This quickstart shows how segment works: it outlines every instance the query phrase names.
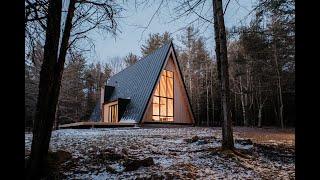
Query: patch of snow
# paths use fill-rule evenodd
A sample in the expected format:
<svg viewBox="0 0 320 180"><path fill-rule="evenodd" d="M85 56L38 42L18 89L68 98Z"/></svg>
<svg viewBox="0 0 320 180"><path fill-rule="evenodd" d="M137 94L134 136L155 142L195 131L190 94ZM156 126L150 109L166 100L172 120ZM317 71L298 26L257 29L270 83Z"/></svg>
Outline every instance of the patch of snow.
<svg viewBox="0 0 320 180"><path fill-rule="evenodd" d="M161 166L165 168L170 166L173 165L174 161L173 163L173 159L164 157L165 158L160 158L157 160L155 160L155 163L159 163L160 165Z"/></svg>
<svg viewBox="0 0 320 180"><path fill-rule="evenodd" d="M143 128L130 127L126 128L79 129L61 129L52 132L52 137L50 143L50 150L54 151L59 149L71 152L75 166L73 169L64 169L67 179L134 179L138 177L151 177L151 175L158 174L162 175L166 172L181 176L181 180L187 178L186 174L190 173L197 179L266 179L270 178L275 179L295 179L294 168L295 170L294 160L287 162L278 161L270 159L264 156L257 156L251 160L247 160L240 162L233 158L225 157L212 153L207 149L221 147L221 128L188 127L176 128ZM125 172L123 167L124 159L101 162L101 159L96 159L108 150L118 153L126 152L127 156L131 158L143 158L152 157L155 163L154 165L147 167L142 167L135 171ZM32 134L28 133L25 136L25 150L30 152L32 140ZM183 139L190 139L195 136L198 136L200 141L206 140L206 143L188 143ZM251 149L254 145L243 145L239 143L235 143L235 147L239 149ZM107 165L114 169L119 173L113 174L105 170ZM239 140L240 131L234 133L234 137ZM269 143L278 143L278 141L270 141Z"/></svg>
<svg viewBox="0 0 320 180"><path fill-rule="evenodd" d="M124 171L125 167L120 163L116 163L108 166L113 167L111 168L115 169L116 172L120 172Z"/></svg>
<svg viewBox="0 0 320 180"><path fill-rule="evenodd" d="M247 150L253 148L253 145L251 144L247 145L243 145L238 143L235 143L234 147L235 145L235 148L239 149L243 149Z"/></svg>

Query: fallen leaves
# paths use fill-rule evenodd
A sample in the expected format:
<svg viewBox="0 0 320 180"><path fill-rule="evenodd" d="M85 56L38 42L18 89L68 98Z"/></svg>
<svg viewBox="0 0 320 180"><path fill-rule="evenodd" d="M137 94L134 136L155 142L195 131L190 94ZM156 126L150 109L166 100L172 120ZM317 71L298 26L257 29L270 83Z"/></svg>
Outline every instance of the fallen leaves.
<svg viewBox="0 0 320 180"><path fill-rule="evenodd" d="M65 176L59 179L175 179L264 179L268 178L279 179L294 179L295 161L294 145L289 138L293 136L287 132L278 132L275 130L267 130L243 128L235 128L235 141L236 151L221 151L221 132L220 128L187 127L189 128L151 128L147 129L139 128L92 129L67 129L54 131L52 137L50 144L51 151L56 152L60 149L70 153L59 152L61 159L56 159L60 162L59 169ZM26 134L26 156L28 156L31 145L31 134ZM264 137L264 141L258 141L260 135Z"/></svg>

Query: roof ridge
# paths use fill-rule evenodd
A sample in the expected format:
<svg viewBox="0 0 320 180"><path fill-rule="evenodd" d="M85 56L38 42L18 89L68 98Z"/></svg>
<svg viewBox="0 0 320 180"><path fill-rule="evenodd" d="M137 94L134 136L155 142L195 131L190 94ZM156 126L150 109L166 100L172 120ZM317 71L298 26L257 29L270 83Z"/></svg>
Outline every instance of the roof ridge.
<svg viewBox="0 0 320 180"><path fill-rule="evenodd" d="M109 79L114 76L115 76L128 69L131 67L135 66L136 65L147 58L148 57L152 55L156 52L164 47L169 44L171 47L172 41L169 42L164 44L160 47L153 51L149 54L147 56L143 57L140 59L134 64L125 68L117 73L111 76Z"/></svg>

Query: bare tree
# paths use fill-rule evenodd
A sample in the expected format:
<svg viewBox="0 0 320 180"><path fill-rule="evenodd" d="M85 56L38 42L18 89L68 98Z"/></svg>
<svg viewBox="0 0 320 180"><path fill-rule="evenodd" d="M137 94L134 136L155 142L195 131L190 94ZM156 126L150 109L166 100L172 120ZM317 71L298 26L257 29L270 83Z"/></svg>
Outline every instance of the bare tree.
<svg viewBox="0 0 320 180"><path fill-rule="evenodd" d="M214 76L214 67L212 62L211 71L211 81L210 88L211 92L212 106L212 126L216 125L215 124L215 103L214 90L213 92L214 86L214 81L216 78Z"/></svg>
<svg viewBox="0 0 320 180"><path fill-rule="evenodd" d="M116 56L117 57L113 57L108 60L109 61L108 64L109 67L112 71L111 75L112 73L112 75L116 74L126 68L126 64L123 58Z"/></svg>
<svg viewBox="0 0 320 180"><path fill-rule="evenodd" d="M40 74L39 91L37 100L36 113L33 129L33 138L32 143L28 179L39 178L47 167L47 156L53 123L55 118L57 104L60 90L62 75L64 70L64 66L67 53L67 50L79 40L87 37L85 34L91 30L97 28L101 28L113 32L116 30L115 15L118 11L115 3L107 1L70 0L68 3L61 0L51 1L38 0L32 1L26 0L26 32L29 36L29 42L32 44L35 34L29 33L35 31L36 27L41 27L41 32L36 31L41 37L45 37L44 56L41 68ZM30 23L36 26L29 26ZM63 10L66 5L66 10ZM39 14L41 11L41 18Z"/></svg>
<svg viewBox="0 0 320 180"><path fill-rule="evenodd" d="M277 48L276 44L274 44L274 57L275 65L277 80L278 93L279 105L279 118L281 126L281 128L284 128L283 111L283 101L282 96L283 96L282 92L281 81L281 77L279 67L278 61Z"/></svg>
<svg viewBox="0 0 320 180"><path fill-rule="evenodd" d="M53 75L55 65L54 65L58 58L58 50L60 34L61 13L62 9L62 1L56 0L58 1L51 1L49 4L47 22L46 38L44 50L44 58L40 74L39 94L37 102L36 115L33 127L33 138L31 150L30 169L30 173L27 179L38 179L40 176L39 172L43 173L44 169L46 166L46 161L49 145L51 134L52 127L55 115L55 109L57 101L52 100L53 91L52 86L54 80Z"/></svg>
<svg viewBox="0 0 320 180"><path fill-rule="evenodd" d="M210 126L209 113L209 84L208 80L209 72L209 68L208 63L206 63L205 76L206 77L205 81L207 82L205 84L206 88L205 86L206 90L206 113L207 111L206 116L207 122L207 126Z"/></svg>
<svg viewBox="0 0 320 180"><path fill-rule="evenodd" d="M226 33L225 29L223 13L222 0L213 0L214 24L216 47L216 54L218 65L218 70L221 89L221 97L223 114L222 135L222 149L233 149L234 147L232 127L232 123L230 105L230 97L229 80L228 61L227 50Z"/></svg>

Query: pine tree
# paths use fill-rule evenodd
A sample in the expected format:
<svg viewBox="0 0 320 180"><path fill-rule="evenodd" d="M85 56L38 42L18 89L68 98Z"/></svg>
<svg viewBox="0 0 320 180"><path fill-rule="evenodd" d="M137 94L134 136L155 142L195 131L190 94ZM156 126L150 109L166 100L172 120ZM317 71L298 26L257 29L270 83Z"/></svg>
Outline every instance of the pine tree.
<svg viewBox="0 0 320 180"><path fill-rule="evenodd" d="M62 85L61 89L58 103L57 116L57 122L63 124L68 123L77 122L83 119L84 104L84 100L85 102L83 88L84 90L84 81L85 59L79 54L74 55L67 64L62 78Z"/></svg>
<svg viewBox="0 0 320 180"><path fill-rule="evenodd" d="M126 57L125 55L124 61L126 65L126 67L128 67L134 64L138 61L138 56L133 54L133 53L130 52Z"/></svg>
<svg viewBox="0 0 320 180"><path fill-rule="evenodd" d="M169 32L164 32L161 36L159 33L153 34L149 34L149 38L146 40L145 45L142 45L141 48L141 52L143 57L144 57L151 53L155 50L159 48L163 45L167 43L168 43L174 39L170 36Z"/></svg>

